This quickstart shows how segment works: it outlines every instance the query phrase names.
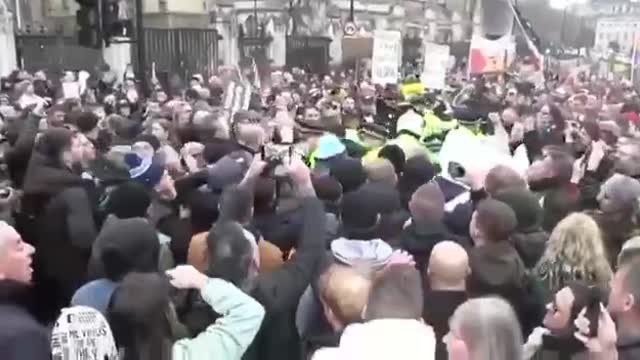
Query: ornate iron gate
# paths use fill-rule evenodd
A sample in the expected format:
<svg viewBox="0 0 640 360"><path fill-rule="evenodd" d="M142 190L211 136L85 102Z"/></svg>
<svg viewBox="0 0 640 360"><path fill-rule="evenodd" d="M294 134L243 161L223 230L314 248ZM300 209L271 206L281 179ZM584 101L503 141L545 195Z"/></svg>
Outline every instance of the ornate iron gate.
<svg viewBox="0 0 640 360"><path fill-rule="evenodd" d="M150 73L153 61L159 76L178 74L183 80L196 73L200 73L207 78L215 73L217 66L218 42L219 36L215 30L203 29L145 29L144 41L146 41L148 77ZM16 37L16 43L19 60L26 70L33 72L38 70L45 69L52 74L57 74L65 70L81 70L94 71L97 64L102 63L102 54L100 50L85 48L77 45L77 38L56 34L21 34ZM132 46L132 63L136 62L137 55L134 46Z"/></svg>
<svg viewBox="0 0 640 360"><path fill-rule="evenodd" d="M77 71L81 70L94 71L96 65L100 63L102 56L101 51L94 49L84 48L77 45L77 39L59 34L20 34L16 36L16 43L18 59L19 63L29 72L33 72L44 69L50 74L61 74L62 71L69 70Z"/></svg>
<svg viewBox="0 0 640 360"><path fill-rule="evenodd" d="M184 80L197 73L202 74L206 79L215 73L218 63L217 57L219 36L215 30L207 29L145 29L146 55L147 62L146 69L151 72L152 63L155 63L157 73L160 77L178 75ZM132 60L136 59L135 47L132 47Z"/></svg>
<svg viewBox="0 0 640 360"><path fill-rule="evenodd" d="M329 50L331 39L326 37L289 36L286 38L286 58L287 68L298 67L317 74L328 72L330 59Z"/></svg>

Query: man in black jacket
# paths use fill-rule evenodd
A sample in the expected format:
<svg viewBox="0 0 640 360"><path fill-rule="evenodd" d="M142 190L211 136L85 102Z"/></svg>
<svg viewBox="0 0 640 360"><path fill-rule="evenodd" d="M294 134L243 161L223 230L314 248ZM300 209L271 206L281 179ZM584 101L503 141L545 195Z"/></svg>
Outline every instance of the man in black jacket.
<svg viewBox="0 0 640 360"><path fill-rule="evenodd" d="M23 297L32 279L32 256L36 250L30 245L25 243L15 229L4 222L0 222L0 352L3 360L46 360L50 359L50 349L47 331L26 311Z"/></svg>
<svg viewBox="0 0 640 360"><path fill-rule="evenodd" d="M471 246L470 241L464 238L451 234L447 227L443 224L445 213L445 198L440 188L436 182L430 182L420 187L413 195L409 203L409 209L411 213L411 218L410 223L406 226L401 235L401 247L409 252L414 258L419 268L424 269L427 267L430 255L434 246L443 241L448 240L456 242L467 248Z"/></svg>

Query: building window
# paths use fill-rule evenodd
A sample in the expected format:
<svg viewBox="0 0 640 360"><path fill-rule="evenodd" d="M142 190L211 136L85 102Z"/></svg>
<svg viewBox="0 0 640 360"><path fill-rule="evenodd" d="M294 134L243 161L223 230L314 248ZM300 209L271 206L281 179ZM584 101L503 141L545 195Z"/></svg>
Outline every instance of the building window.
<svg viewBox="0 0 640 360"><path fill-rule="evenodd" d="M158 5L159 11L162 12L168 12L168 0L159 0Z"/></svg>

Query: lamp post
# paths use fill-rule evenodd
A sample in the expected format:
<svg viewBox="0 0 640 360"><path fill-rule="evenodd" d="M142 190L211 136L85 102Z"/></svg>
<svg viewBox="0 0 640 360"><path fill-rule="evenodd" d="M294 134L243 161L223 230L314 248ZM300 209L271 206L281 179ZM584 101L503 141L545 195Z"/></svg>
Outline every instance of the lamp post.
<svg viewBox="0 0 640 360"><path fill-rule="evenodd" d="M138 71L140 78L142 92L146 98L149 94L149 89L147 84L146 65L146 45L144 37L144 27L143 4L143 0L135 0L136 22L136 45L138 60L137 64L138 66Z"/></svg>
<svg viewBox="0 0 640 360"><path fill-rule="evenodd" d="M350 21L353 22L355 21L355 7L354 0L350 0L349 18Z"/></svg>

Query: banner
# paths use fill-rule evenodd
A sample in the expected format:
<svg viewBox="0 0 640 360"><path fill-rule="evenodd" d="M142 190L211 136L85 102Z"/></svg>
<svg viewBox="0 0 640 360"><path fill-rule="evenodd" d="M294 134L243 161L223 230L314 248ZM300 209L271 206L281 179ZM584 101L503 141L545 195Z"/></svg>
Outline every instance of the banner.
<svg viewBox="0 0 640 360"><path fill-rule="evenodd" d="M424 42L424 55L423 70L421 76L421 81L424 86L429 89L444 89L446 86L446 77L450 61L450 47L447 45L440 45L428 42Z"/></svg>
<svg viewBox="0 0 640 360"><path fill-rule="evenodd" d="M372 83L383 85L397 83L399 76L399 70L402 51L402 34L398 31L383 31L375 30L374 35L372 67Z"/></svg>
<svg viewBox="0 0 640 360"><path fill-rule="evenodd" d="M515 43L510 35L505 36L496 40L490 40L480 36L474 35L471 42L469 60L469 75L492 73L501 73L506 71L515 59Z"/></svg>

